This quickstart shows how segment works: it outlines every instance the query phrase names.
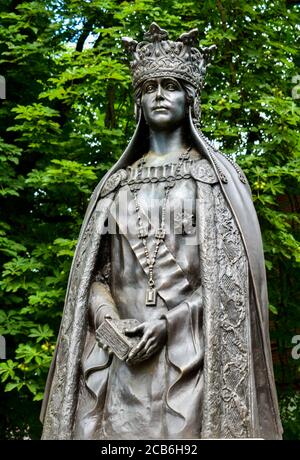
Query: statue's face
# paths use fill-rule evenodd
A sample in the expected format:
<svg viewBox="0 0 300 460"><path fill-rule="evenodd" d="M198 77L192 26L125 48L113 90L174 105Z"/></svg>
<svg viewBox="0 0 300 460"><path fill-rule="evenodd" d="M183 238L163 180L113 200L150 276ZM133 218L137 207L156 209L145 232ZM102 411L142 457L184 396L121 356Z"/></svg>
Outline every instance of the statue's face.
<svg viewBox="0 0 300 460"><path fill-rule="evenodd" d="M185 117L186 111L186 94L183 88L177 79L169 77L164 77L162 78L156 78L147 80L143 85L142 89L141 104L145 119L148 125L154 130L160 130L173 129L173 128L181 125Z"/></svg>

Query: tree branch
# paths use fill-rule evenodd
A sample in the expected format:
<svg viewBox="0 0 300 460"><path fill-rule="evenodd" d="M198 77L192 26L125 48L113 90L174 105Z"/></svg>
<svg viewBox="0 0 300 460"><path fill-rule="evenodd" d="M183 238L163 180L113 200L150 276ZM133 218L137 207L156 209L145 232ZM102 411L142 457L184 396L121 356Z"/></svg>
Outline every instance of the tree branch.
<svg viewBox="0 0 300 460"><path fill-rule="evenodd" d="M77 52L82 52L85 42L89 35L92 31L93 27L93 21L91 20L89 20L84 26L81 34L77 42L76 49Z"/></svg>

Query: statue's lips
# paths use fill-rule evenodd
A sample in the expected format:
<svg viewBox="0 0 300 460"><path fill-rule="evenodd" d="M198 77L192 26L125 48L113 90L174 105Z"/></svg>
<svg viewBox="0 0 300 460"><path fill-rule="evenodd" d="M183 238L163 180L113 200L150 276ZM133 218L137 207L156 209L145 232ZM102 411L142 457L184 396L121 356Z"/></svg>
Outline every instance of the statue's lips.
<svg viewBox="0 0 300 460"><path fill-rule="evenodd" d="M162 111L169 110L168 107L162 106L159 106L155 107L151 110L154 111Z"/></svg>

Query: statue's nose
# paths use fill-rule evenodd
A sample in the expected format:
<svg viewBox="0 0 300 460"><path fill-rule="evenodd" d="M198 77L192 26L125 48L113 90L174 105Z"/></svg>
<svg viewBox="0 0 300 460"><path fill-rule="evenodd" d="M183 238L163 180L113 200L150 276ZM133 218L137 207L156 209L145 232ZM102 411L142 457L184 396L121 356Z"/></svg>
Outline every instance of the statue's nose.
<svg viewBox="0 0 300 460"><path fill-rule="evenodd" d="M162 84L158 84L156 94L156 99L159 100L163 99L164 98L163 89L161 85Z"/></svg>

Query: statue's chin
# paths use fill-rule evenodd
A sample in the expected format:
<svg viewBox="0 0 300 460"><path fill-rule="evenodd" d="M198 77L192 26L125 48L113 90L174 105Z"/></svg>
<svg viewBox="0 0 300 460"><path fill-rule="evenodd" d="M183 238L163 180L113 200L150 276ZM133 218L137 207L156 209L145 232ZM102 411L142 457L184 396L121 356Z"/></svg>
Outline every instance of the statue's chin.
<svg viewBox="0 0 300 460"><path fill-rule="evenodd" d="M176 129L178 127L183 123L183 119L178 119L172 116L170 112L166 110L162 111L156 111L152 115L150 120L148 120L148 124L151 129L155 131L160 131Z"/></svg>

